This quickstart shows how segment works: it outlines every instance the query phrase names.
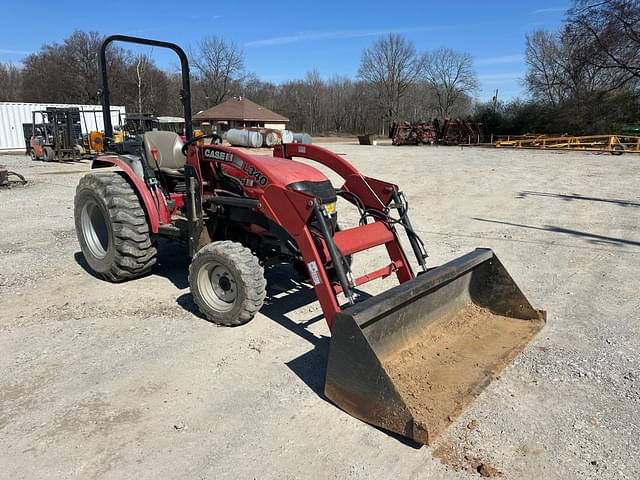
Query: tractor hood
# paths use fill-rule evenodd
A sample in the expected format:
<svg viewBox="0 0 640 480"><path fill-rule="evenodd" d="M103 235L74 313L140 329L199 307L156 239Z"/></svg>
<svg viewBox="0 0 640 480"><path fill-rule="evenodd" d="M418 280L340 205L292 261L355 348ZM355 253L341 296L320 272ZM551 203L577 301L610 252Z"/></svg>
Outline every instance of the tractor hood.
<svg viewBox="0 0 640 480"><path fill-rule="evenodd" d="M299 191L313 196L317 198L324 204L328 204L336 202L337 198L335 190L329 179L320 171L313 167L305 163L294 160L275 157L257 157L253 157L262 169L262 173L268 177L271 183L279 184L293 190Z"/></svg>
<svg viewBox="0 0 640 480"><path fill-rule="evenodd" d="M300 182L325 182L329 180L322 172L311 166L299 161L274 157L260 156L252 156L252 158L261 170L262 174L266 176L271 183L279 184L284 187Z"/></svg>

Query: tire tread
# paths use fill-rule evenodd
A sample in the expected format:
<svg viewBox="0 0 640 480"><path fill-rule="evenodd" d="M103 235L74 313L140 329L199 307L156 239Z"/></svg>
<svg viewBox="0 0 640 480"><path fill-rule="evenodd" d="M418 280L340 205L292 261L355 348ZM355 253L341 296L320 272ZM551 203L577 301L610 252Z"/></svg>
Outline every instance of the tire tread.
<svg viewBox="0 0 640 480"><path fill-rule="evenodd" d="M226 240L211 243L199 250L194 257L189 269L189 281L195 303L203 314L211 321L217 324L227 326L236 326L244 324L250 321L262 307L266 296L266 280L264 276L264 270L257 258L250 250L239 243ZM222 316L212 312L196 290L194 293L194 287L197 283L196 279L197 273L193 265L198 264L197 259L205 255L213 255L224 258L231 262L239 272L245 294L241 301L241 305L235 316L231 317L227 315Z"/></svg>
<svg viewBox="0 0 640 480"><path fill-rule="evenodd" d="M107 271L94 273L99 277L112 282L119 282L139 277L149 272L156 262L157 251L152 241L146 215L138 197L133 188L122 172L92 172L81 179L76 190L76 200L82 190L90 189L103 202L107 209L112 227L115 253L114 260ZM79 218L76 218L76 227L80 236ZM76 217L79 215L80 208L76 203Z"/></svg>

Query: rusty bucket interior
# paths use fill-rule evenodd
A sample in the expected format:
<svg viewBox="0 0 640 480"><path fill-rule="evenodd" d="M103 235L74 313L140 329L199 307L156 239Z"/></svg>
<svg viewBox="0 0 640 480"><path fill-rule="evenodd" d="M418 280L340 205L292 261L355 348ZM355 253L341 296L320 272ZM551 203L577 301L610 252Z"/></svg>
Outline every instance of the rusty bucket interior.
<svg viewBox="0 0 640 480"><path fill-rule="evenodd" d="M421 444L431 443L532 339L546 322L545 311L534 309L490 248L476 250L369 299L345 309L334 318L325 386L325 395L346 412L366 422L409 438Z"/></svg>

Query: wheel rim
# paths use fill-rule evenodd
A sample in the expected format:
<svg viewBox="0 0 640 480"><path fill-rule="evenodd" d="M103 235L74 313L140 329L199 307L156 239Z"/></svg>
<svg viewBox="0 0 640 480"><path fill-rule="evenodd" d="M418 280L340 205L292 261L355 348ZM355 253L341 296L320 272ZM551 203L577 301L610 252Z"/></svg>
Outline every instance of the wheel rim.
<svg viewBox="0 0 640 480"><path fill-rule="evenodd" d="M230 270L226 266L214 261L212 261L202 267L198 273L197 279L198 287L202 297L209 306L213 309L220 312L229 312L233 307L237 298L237 282Z"/></svg>
<svg viewBox="0 0 640 480"><path fill-rule="evenodd" d="M96 258L101 259L106 256L109 245L109 238L107 222L103 213L95 201L87 201L83 207L81 215L81 224L83 236L86 244L91 254Z"/></svg>

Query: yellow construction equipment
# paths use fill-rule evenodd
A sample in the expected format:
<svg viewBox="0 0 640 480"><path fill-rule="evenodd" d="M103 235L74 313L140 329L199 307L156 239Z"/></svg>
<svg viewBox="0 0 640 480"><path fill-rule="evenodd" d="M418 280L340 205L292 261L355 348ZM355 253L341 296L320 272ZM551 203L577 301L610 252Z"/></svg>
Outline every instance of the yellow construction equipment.
<svg viewBox="0 0 640 480"><path fill-rule="evenodd" d="M625 136L614 134L583 136L555 135L529 135L511 136L500 137L493 143L497 147L560 150L589 151L600 152L608 152L615 155L620 155L624 153L640 153L640 136Z"/></svg>

